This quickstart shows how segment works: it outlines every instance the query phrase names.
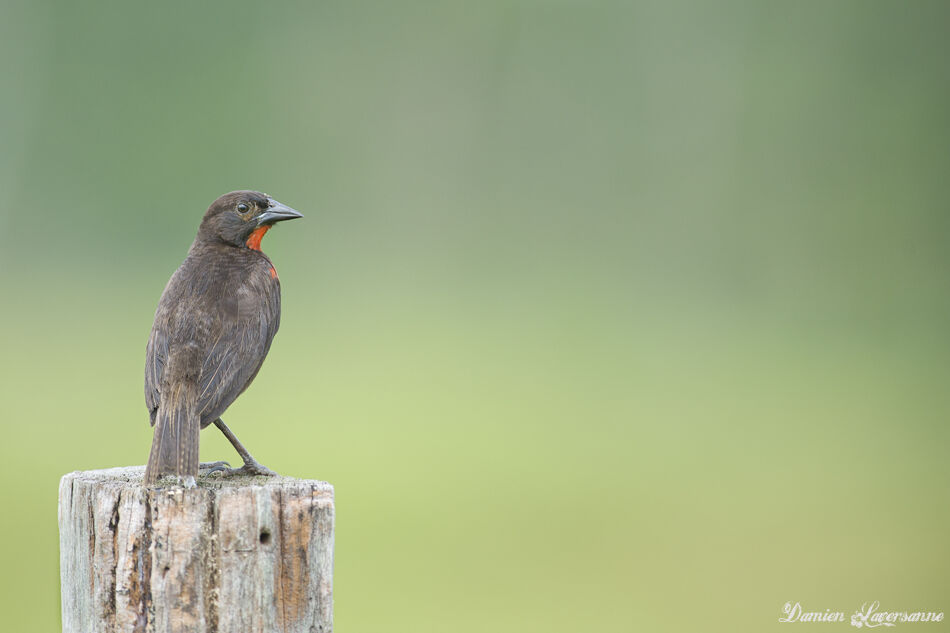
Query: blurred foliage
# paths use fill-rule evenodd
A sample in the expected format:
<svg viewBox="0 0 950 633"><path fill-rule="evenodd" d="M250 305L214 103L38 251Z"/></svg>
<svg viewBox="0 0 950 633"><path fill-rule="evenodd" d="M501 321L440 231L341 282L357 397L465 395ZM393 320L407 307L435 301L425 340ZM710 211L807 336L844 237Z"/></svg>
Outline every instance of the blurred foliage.
<svg viewBox="0 0 950 633"><path fill-rule="evenodd" d="M950 511L947 503L950 342L948 170L950 166L950 8L943 2L650 3L519 0L472 3L63 2L4 0L0 32L0 292L3 511L0 515L0 610L3 630L56 630L59 607L56 508L57 481L63 472L144 462L150 441L141 388L145 341L163 284L185 254L206 205L226 190L257 187L302 211L307 219L272 230L263 244L280 271L285 296L283 325L262 373L224 418L261 461L284 474L330 480L337 489L336 622L340 631L762 631L775 627L785 601L848 612L873 599L892 609L946 609ZM204 459L236 458L211 429L202 434Z"/></svg>

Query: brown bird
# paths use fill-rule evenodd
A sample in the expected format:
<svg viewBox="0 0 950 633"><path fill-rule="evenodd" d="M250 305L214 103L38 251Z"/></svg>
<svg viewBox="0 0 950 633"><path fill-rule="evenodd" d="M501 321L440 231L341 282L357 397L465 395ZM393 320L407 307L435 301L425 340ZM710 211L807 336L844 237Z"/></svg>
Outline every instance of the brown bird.
<svg viewBox="0 0 950 633"><path fill-rule="evenodd" d="M187 257L170 279L160 299L147 346L145 373L145 398L154 434L145 474L145 484L154 484L161 475L172 474L187 487L193 487L199 470L199 431L213 422L230 441L245 463L240 469L224 469L225 462L207 465L213 470L225 470L230 474L275 474L254 459L220 418L229 405L252 383L264 360L280 322L280 281L271 260L259 249L263 235L277 222L303 217L300 213L257 191L236 191L221 196L206 211Z"/></svg>

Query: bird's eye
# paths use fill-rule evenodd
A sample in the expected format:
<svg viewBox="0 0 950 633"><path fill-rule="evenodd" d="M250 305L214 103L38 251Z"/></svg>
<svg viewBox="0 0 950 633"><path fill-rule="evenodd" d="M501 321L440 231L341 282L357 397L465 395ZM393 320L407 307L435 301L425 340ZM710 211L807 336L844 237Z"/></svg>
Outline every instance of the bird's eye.
<svg viewBox="0 0 950 633"><path fill-rule="evenodd" d="M237 210L242 213L243 213L247 212L248 208L249 208L247 204L243 203L241 203L237 206Z"/></svg>

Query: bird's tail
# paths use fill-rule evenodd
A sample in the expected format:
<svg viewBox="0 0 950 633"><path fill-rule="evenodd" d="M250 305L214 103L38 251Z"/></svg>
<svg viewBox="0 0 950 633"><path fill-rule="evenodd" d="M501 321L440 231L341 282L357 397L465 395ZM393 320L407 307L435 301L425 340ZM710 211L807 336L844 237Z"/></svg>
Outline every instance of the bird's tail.
<svg viewBox="0 0 950 633"><path fill-rule="evenodd" d="M154 484L160 476L168 474L176 475L187 483L193 483L198 474L199 462L199 442L200 420L197 411L198 390L195 382L188 380L168 385L163 391L155 419L154 434L144 478L145 485Z"/></svg>

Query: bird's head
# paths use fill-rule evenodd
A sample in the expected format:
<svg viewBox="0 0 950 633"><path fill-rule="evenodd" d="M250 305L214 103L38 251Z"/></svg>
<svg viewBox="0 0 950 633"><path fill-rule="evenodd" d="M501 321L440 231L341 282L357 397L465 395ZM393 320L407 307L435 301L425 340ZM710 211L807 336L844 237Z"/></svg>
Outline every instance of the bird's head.
<svg viewBox="0 0 950 633"><path fill-rule="evenodd" d="M204 216L198 231L199 240L222 241L235 246L260 250L260 242L265 232L277 222L303 217L300 213L262 193L254 191L234 191L221 196L211 204Z"/></svg>

